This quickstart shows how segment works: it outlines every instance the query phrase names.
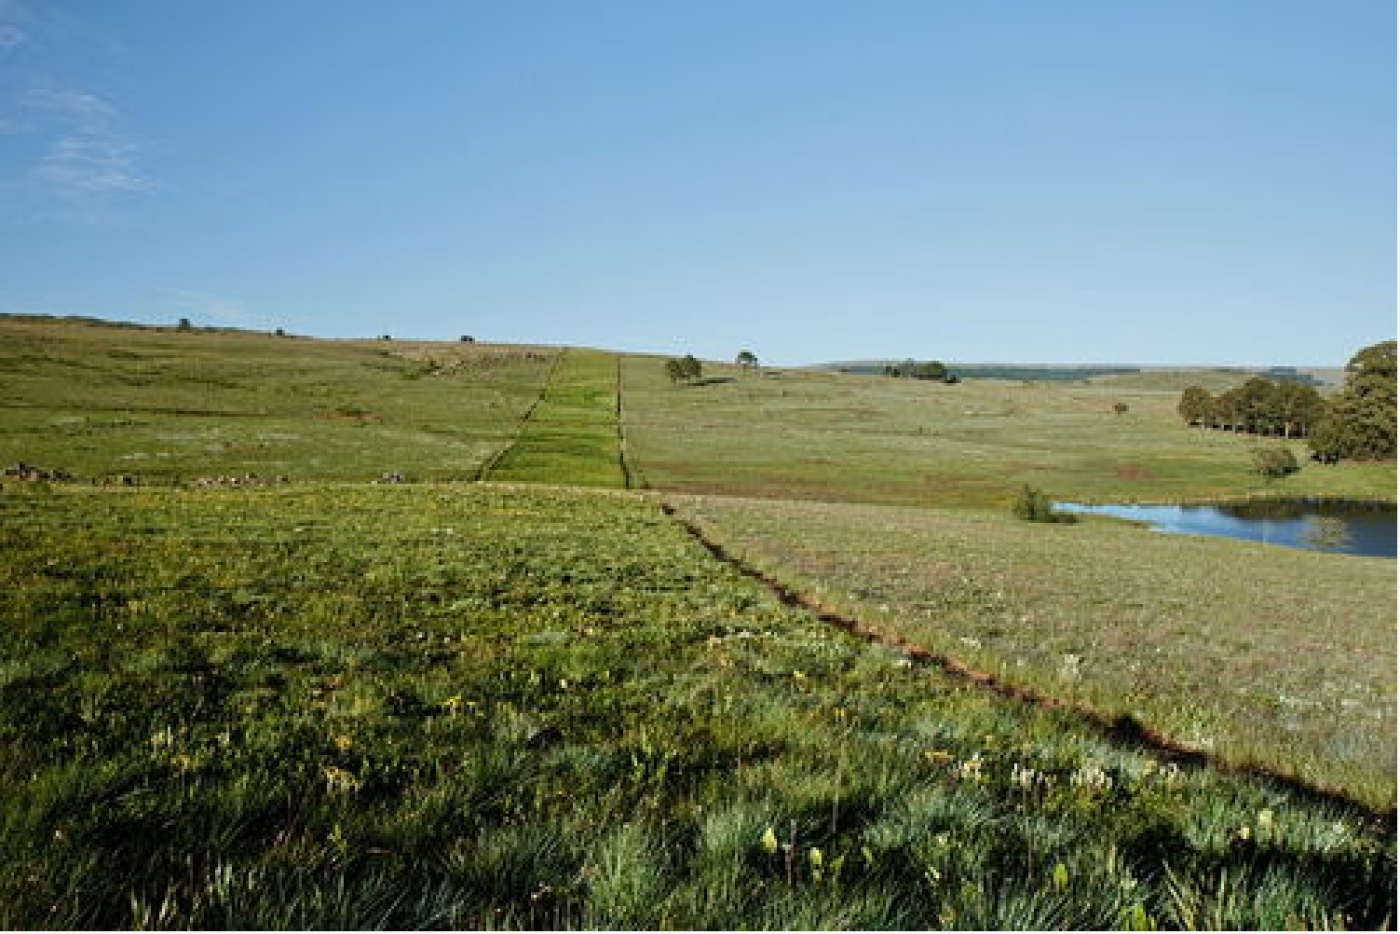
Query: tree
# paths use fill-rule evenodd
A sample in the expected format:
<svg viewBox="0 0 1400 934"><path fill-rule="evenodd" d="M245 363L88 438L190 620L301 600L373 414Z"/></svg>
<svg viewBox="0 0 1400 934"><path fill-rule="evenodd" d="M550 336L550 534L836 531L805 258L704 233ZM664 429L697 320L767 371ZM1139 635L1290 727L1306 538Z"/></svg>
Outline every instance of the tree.
<svg viewBox="0 0 1400 934"><path fill-rule="evenodd" d="M1395 383L1397 376L1397 341L1391 340L1366 347L1356 353L1347 364L1346 370L1348 383L1353 377L1358 378L1368 376L1381 377Z"/></svg>
<svg viewBox="0 0 1400 934"><path fill-rule="evenodd" d="M178 322L177 326L177 330L186 332L194 329L191 320L186 317L181 317Z"/></svg>
<svg viewBox="0 0 1400 934"><path fill-rule="evenodd" d="M672 383L678 382L685 378L684 367L680 359L672 358L665 361L665 369L668 376Z"/></svg>
<svg viewBox="0 0 1400 934"><path fill-rule="evenodd" d="M274 336L279 337L285 337L285 332L283 328L278 327L274 331Z"/></svg>
<svg viewBox="0 0 1400 934"><path fill-rule="evenodd" d="M1344 389L1325 408L1311 434L1310 443L1316 458L1329 463L1344 459L1371 460L1394 456L1396 449L1397 382L1396 377L1396 341L1389 341L1363 348L1347 363Z"/></svg>
<svg viewBox="0 0 1400 934"><path fill-rule="evenodd" d="M1274 395L1277 420L1285 439L1309 434L1325 408L1323 399L1312 385L1295 381L1284 381L1276 384Z"/></svg>
<svg viewBox="0 0 1400 934"><path fill-rule="evenodd" d="M1203 427L1208 427L1208 421L1215 401L1209 391L1198 385L1191 385L1184 390L1178 406L1178 412L1187 423L1193 425L1199 424Z"/></svg>
<svg viewBox="0 0 1400 934"><path fill-rule="evenodd" d="M736 364L745 369L756 368L759 364L759 360L755 354L748 350L741 350L736 357Z"/></svg>
<svg viewBox="0 0 1400 934"><path fill-rule="evenodd" d="M475 341L474 337L469 335L462 335L459 339L460 342L467 343L474 343Z"/></svg>

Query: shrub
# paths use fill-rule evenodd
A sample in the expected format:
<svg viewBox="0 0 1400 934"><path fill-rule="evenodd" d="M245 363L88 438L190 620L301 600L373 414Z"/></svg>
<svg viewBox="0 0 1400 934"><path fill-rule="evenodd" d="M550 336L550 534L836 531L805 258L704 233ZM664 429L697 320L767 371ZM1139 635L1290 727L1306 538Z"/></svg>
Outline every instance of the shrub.
<svg viewBox="0 0 1400 934"><path fill-rule="evenodd" d="M1057 523L1072 523L1077 521L1076 516L1055 511L1052 501L1042 491L1024 485L1013 507L1013 514L1025 521Z"/></svg>
<svg viewBox="0 0 1400 934"><path fill-rule="evenodd" d="M1284 445L1274 447L1259 447L1252 451L1251 456L1254 472L1271 479L1287 476L1298 471L1299 464L1292 450Z"/></svg>

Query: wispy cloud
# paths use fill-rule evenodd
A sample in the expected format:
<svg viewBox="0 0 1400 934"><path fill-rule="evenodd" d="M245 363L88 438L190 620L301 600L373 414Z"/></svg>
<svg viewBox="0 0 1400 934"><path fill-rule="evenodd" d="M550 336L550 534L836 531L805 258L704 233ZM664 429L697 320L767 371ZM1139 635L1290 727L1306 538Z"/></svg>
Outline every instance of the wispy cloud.
<svg viewBox="0 0 1400 934"><path fill-rule="evenodd" d="M196 324L214 324L251 329L255 324L255 317L245 300L184 289L164 289L162 294L167 304L191 319Z"/></svg>
<svg viewBox="0 0 1400 934"><path fill-rule="evenodd" d="M22 25L27 17L26 10L15 0L0 0L0 54L8 52L24 43L29 36Z"/></svg>
<svg viewBox="0 0 1400 934"><path fill-rule="evenodd" d="M42 88L31 90L24 98L25 109L51 128L53 137L32 173L36 178L60 194L80 198L114 192L135 192L147 189L150 183L141 175L137 165L138 146L120 129L121 115L113 104L97 95L83 90Z"/></svg>

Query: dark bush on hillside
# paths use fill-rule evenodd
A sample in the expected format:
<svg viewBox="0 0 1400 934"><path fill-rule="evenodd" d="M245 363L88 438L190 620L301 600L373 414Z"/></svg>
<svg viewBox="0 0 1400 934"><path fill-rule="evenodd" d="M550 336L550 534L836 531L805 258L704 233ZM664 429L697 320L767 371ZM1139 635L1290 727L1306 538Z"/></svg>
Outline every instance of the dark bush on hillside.
<svg viewBox="0 0 1400 934"><path fill-rule="evenodd" d="M1073 523L1078 520L1074 515L1058 512L1053 508L1052 500L1041 491L1025 485L1022 489L1013 507L1013 514L1025 521L1055 523Z"/></svg>
<svg viewBox="0 0 1400 934"><path fill-rule="evenodd" d="M702 374L703 368L701 362L691 354L681 358L674 358L667 360L665 366L668 377L674 382L699 379Z"/></svg>
<svg viewBox="0 0 1400 934"><path fill-rule="evenodd" d="M1251 456L1253 471L1267 478L1277 478L1286 476L1298 471L1299 464L1292 450L1286 447L1259 447L1252 451Z"/></svg>

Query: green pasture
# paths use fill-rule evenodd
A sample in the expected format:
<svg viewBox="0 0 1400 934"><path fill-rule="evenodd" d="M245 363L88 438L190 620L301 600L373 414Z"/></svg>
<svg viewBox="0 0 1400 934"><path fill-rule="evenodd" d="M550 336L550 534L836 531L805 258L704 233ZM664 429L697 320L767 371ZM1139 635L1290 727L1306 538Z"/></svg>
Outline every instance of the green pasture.
<svg viewBox="0 0 1400 934"><path fill-rule="evenodd" d="M417 479L472 478L479 466L513 439L524 411L537 397L555 350L496 345L298 339L248 333L182 332L0 317L0 465L23 461L46 469L61 468L82 478L129 474L152 484L236 474L365 480L393 471Z"/></svg>
<svg viewBox="0 0 1400 934"><path fill-rule="evenodd" d="M782 581L882 630L1049 696L1078 701L1111 716L1126 715L1228 763L1262 766L1388 809L1396 803L1396 580L1393 560L1308 552L1228 540L1152 534L1116 521L1092 520L1072 525L1033 524L1002 515L894 507L671 496L683 513L731 550Z"/></svg>
<svg viewBox="0 0 1400 934"><path fill-rule="evenodd" d="M0 776L0 925L10 928L593 928L972 929L1377 927L1395 923L1395 840L1351 808L1312 802L1279 786L1161 763L1088 734L1073 717L1012 704L958 684L782 605L764 588L715 559L645 495L486 485L331 486L272 491L2 491L0 502Z"/></svg>
<svg viewBox="0 0 1400 934"><path fill-rule="evenodd" d="M975 380L955 384L809 371L745 372L736 367L708 365L706 380L696 384L671 384L659 359L632 357L624 359L629 453L654 488L770 498L1005 509L1022 483L1039 487L1059 498L1101 501L1189 499L1261 492L1395 498L1395 463L1324 465L1308 462L1305 443L1292 443L1305 467L1298 474L1272 483L1251 472L1250 450L1260 442L1246 436L1188 428L1176 413L1179 390L1137 388L1139 376L1106 378L1085 384ZM1127 414L1114 414L1117 401L1128 404Z"/></svg>
<svg viewBox="0 0 1400 934"><path fill-rule="evenodd" d="M585 486L616 487L626 486L619 455L617 356L593 350L572 348L565 351L540 398L540 402L522 428L515 443L489 467L486 479L506 481L531 481Z"/></svg>

